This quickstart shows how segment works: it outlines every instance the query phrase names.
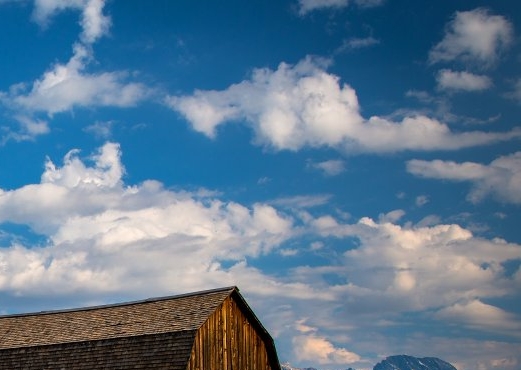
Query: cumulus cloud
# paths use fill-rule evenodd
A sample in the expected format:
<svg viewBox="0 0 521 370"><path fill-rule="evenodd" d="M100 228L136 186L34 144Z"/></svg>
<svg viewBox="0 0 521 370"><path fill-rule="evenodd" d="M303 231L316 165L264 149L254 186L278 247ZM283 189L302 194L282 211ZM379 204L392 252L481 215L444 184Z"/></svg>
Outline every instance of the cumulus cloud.
<svg viewBox="0 0 521 370"><path fill-rule="evenodd" d="M304 15L312 11L322 9L338 9L343 8L348 6L350 2L349 0L299 0L299 14ZM356 0L354 1L358 6L365 7L372 7L380 5L385 1L383 0Z"/></svg>
<svg viewBox="0 0 521 370"><path fill-rule="evenodd" d="M143 84L129 81L129 73L125 71L90 73L86 71L93 58L92 44L100 38L108 33L111 23L109 17L103 14L104 0L35 0L33 15L34 20L42 26L47 26L53 16L60 12L70 10L79 10L82 14L80 22L82 30L78 41L73 45L73 55L67 63L56 63L29 87L27 83L19 83L11 86L8 92L0 92L0 101L6 106L13 110L15 115L26 117L24 121L30 120L34 123L39 122L39 125L29 125L25 124L19 132L9 134L4 138L4 142L10 139L21 140L28 140L49 131L48 126L44 126L44 121L31 118L41 112L51 115L81 107L104 107L108 106L123 107L134 106L151 92Z"/></svg>
<svg viewBox="0 0 521 370"><path fill-rule="evenodd" d="M212 138L216 137L219 126L232 121L241 121L251 126L255 134L255 143L277 150L298 150L304 147L332 147L345 152L391 152L405 150L449 150L495 142L521 136L521 132L515 131L504 133L469 132L453 133L446 124L422 115L408 116L397 122L376 116L365 119L361 116L359 103L354 89L347 84L341 85L337 76L327 73L324 69L326 62L308 57L293 66L282 62L275 71L266 68L254 70L252 78L231 86L221 91L196 90L192 95L180 96L168 96L165 101L169 107L183 115L191 124L194 129Z"/></svg>
<svg viewBox="0 0 521 370"><path fill-rule="evenodd" d="M505 17L496 15L491 15L487 9L482 8L479 8L469 11L456 12L453 19L447 25L444 38L430 51L429 58L431 63L444 62L458 60L466 62L476 62L490 66L498 59L500 54L511 44L513 36L513 26Z"/></svg>
<svg viewBox="0 0 521 370"><path fill-rule="evenodd" d="M329 341L326 338L314 335L302 335L294 338L293 343L295 350L295 357L297 361L312 361L323 365L330 364L351 364L360 360L360 356L342 347L336 347Z"/></svg>
<svg viewBox="0 0 521 370"><path fill-rule="evenodd" d="M6 222L27 225L36 233L46 236L49 244L37 248L16 244L0 249L0 291L15 294L34 294L42 289L65 295L77 291L119 291L147 289L151 286L168 291L167 285L177 285L186 280L187 286L204 287L206 277L196 278L197 274L207 273L223 285L229 284L229 273L220 267L220 261L232 261L239 265L244 258L268 253L292 235L292 220L267 204L255 204L250 208L242 205L187 193L176 193L166 190L157 181L147 181L142 184L130 187L123 184L124 168L120 161L120 150L117 144L107 143L96 153L85 160L80 159L77 150L67 153L61 168L48 159L40 183L28 185L13 190L0 192L0 224Z"/></svg>
<svg viewBox="0 0 521 370"><path fill-rule="evenodd" d="M468 230L457 225L403 226L396 224L406 214L400 209L381 216L378 222L366 217L349 224L328 213L317 217L313 207L327 203L330 196L303 196L247 205L219 199L215 193L207 191L193 192L169 190L153 179L134 185L125 184L125 169L121 161L121 149L117 143L106 143L93 154L82 156L78 150L71 150L59 165L47 158L40 182L0 192L0 227L5 223L24 225L40 236L38 243L30 244L24 238L0 238L0 295L10 298L3 301L2 310L10 310L20 297L43 295L73 299L76 305L94 297L119 295L140 297L190 291L225 285L239 285L276 331L290 333L300 360L335 365L360 361L359 355L351 351L346 333L359 320L369 320L369 328L380 320L393 320L403 312L430 312L433 320L455 321L458 303L517 295L520 272L506 273L504 263L519 258L521 246L497 239L491 240L477 238ZM290 267L274 275L254 265L257 259L281 257L288 260L305 253L318 257L315 265ZM490 320L480 325L477 319L472 324L477 331L507 333L505 322L514 318L506 311L502 320ZM343 241L331 264L324 258L331 249L329 245L333 238ZM307 318L305 326L287 328L288 322L279 322L281 309L285 312L285 320Z"/></svg>
<svg viewBox="0 0 521 370"><path fill-rule="evenodd" d="M463 299L487 298L518 294L515 278L507 276L503 262L519 258L521 246L507 243L502 240L488 240L477 238L468 230L454 224L414 227L400 226L384 219L377 223L369 218L363 218L356 224L341 224L331 219L313 223L324 236L349 237L356 237L359 241L356 248L347 250L344 254L343 268L335 271L349 280L350 284L342 288L346 297L346 304L352 311L360 307L365 313L374 312L383 315L386 310L407 310L420 311L437 307L449 307L457 304ZM480 325L481 330L504 330L502 325ZM309 269L310 276L316 271Z"/></svg>
<svg viewBox="0 0 521 370"><path fill-rule="evenodd" d="M517 299L519 292L517 278L506 271L504 265L506 261L519 259L521 246L498 239L488 240L474 236L472 232L455 224L437 224L429 226L401 226L395 223L404 213L399 210L385 215L377 222L369 218L363 218L354 224L344 224L329 215L309 220L309 226L323 237L324 242L319 250L322 255L327 248L328 238L334 237L344 240L347 245L353 238L357 240L340 255L334 255L335 264L297 267L290 272L291 279L301 281L313 281L334 296L327 305L313 301L313 313L306 317L305 323L296 320L299 324L293 340L295 355L305 348L317 358L322 357L313 348L323 348L322 361L325 365L331 359L323 353L333 353L335 349L348 349L350 341L341 335L356 336L356 353L362 348L374 348L375 342L380 340L375 328L412 323L406 313L414 312L422 317L426 325L455 324L467 326L483 334L500 334L512 338L518 338L519 318L514 314L484 301L508 296ZM400 345L388 343L384 345L389 354L404 350L403 333L398 337L393 337ZM320 335L315 327L328 328L328 337ZM475 343L474 351L479 354L482 344ZM439 353L452 353L449 348L439 349ZM333 345L339 337L343 338L340 345ZM333 275L337 284L329 284ZM357 326L363 327L365 331L355 330ZM466 305L471 311L466 317ZM330 322L329 317L335 317L334 323ZM442 343L443 339L437 338L437 344ZM415 335L413 330L406 337Z"/></svg>
<svg viewBox="0 0 521 370"><path fill-rule="evenodd" d="M442 90L463 91L480 91L488 89L492 86L492 81L488 76L478 75L463 71L458 72L446 69L443 70L439 71L436 78L438 86L438 89Z"/></svg>
<svg viewBox="0 0 521 370"><path fill-rule="evenodd" d="M472 183L473 187L468 196L469 200L475 203L480 201L487 196L492 196L501 201L509 203L521 204L521 152L517 152L513 154L499 157L487 165L471 162L467 162L459 163L451 161L433 160L435 161L411 160L407 162L407 171L415 175L427 178L440 179L455 181L467 181Z"/></svg>
<svg viewBox="0 0 521 370"><path fill-rule="evenodd" d="M317 329L305 324L305 320L299 320L296 324L297 331L300 333L293 338L293 344L295 359L298 361L311 361L316 362L322 365L335 364L351 364L360 361L361 357L357 354L341 347L337 347L326 338L317 334Z"/></svg>
<svg viewBox="0 0 521 370"><path fill-rule="evenodd" d="M45 112L51 115L78 107L107 106L129 107L135 105L147 95L147 90L145 86L139 83L127 82L128 74L124 72L105 72L94 74L85 73L84 70L92 58L90 49L80 44L75 44L72 58L65 64L56 64L39 79L34 82L31 89L27 91L19 85L12 87L10 93L2 95L2 101L13 109L31 112Z"/></svg>
<svg viewBox="0 0 521 370"><path fill-rule="evenodd" d="M270 145L277 149L298 149L305 145L314 146L339 144L348 131L350 126L338 121L339 116L351 122L358 122L361 118L358 112L358 102L354 90L348 86L339 87L337 77L325 73L320 67L325 61L308 58L293 66L283 63L274 71L267 69L255 69L251 80L234 85L223 91L196 91L193 96L167 97L168 105L182 114L191 122L194 129L210 137L215 137L217 126L231 120L245 119L251 122L256 133L256 139L259 143Z"/></svg>

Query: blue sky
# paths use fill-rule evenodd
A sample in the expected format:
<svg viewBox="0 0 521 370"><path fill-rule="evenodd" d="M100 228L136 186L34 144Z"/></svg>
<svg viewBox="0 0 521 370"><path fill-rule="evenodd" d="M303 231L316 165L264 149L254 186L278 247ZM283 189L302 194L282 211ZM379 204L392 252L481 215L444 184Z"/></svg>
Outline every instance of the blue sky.
<svg viewBox="0 0 521 370"><path fill-rule="evenodd" d="M0 69L0 312L5 314L107 303L237 285L275 339L280 359L297 367L370 369L385 356L404 353L417 356L437 356L456 365L459 370L521 368L521 235L519 228L521 197L521 49L520 44L521 10L516 1L338 0L230 1L44 0L0 0Z"/></svg>

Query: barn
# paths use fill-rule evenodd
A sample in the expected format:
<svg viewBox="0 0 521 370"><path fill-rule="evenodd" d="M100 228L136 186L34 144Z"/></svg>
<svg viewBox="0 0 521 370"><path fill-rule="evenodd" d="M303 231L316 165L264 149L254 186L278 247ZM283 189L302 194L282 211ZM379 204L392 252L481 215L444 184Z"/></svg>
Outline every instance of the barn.
<svg viewBox="0 0 521 370"><path fill-rule="evenodd" d="M0 316L0 370L69 370L118 369L248 370L281 370L273 340L241 295L237 286L192 293L118 304L56 311Z"/></svg>

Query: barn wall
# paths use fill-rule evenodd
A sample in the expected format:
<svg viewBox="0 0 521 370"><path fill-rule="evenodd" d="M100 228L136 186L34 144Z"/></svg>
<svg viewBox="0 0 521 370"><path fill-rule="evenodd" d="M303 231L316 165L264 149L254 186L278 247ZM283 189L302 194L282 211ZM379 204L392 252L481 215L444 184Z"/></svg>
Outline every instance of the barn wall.
<svg viewBox="0 0 521 370"><path fill-rule="evenodd" d="M189 357L195 335L195 331L181 331L183 332L148 335L82 342L17 348L0 350L0 370L40 370L44 369L55 370L65 369L70 370L125 370L129 369L138 370L184 370Z"/></svg>
<svg viewBox="0 0 521 370"><path fill-rule="evenodd" d="M229 296L223 303L197 332L187 370L272 370L269 363L267 350L264 342L233 299Z"/></svg>

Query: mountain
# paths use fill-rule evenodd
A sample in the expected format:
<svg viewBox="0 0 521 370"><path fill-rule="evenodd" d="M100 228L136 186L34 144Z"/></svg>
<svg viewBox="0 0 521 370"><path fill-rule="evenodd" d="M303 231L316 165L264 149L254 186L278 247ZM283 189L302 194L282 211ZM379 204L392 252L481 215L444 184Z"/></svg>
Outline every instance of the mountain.
<svg viewBox="0 0 521 370"><path fill-rule="evenodd" d="M412 356L404 355L395 355L387 357L387 358L374 366L373 370L457 370L453 365L438 358L432 357L417 358ZM281 365L282 370L318 370L314 368L292 368L288 362ZM346 370L355 370L350 368Z"/></svg>
<svg viewBox="0 0 521 370"><path fill-rule="evenodd" d="M418 358L406 355L387 356L387 358L374 366L373 370L457 370L454 366L438 358L432 357Z"/></svg>
<svg viewBox="0 0 521 370"><path fill-rule="evenodd" d="M426 357L420 358L404 355L399 355L395 356L389 356L384 360L376 364L373 370L457 370L456 368L447 362L435 357ZM280 365L283 370L318 370L312 367L300 368L292 367L287 363ZM346 370L355 370L350 368Z"/></svg>

